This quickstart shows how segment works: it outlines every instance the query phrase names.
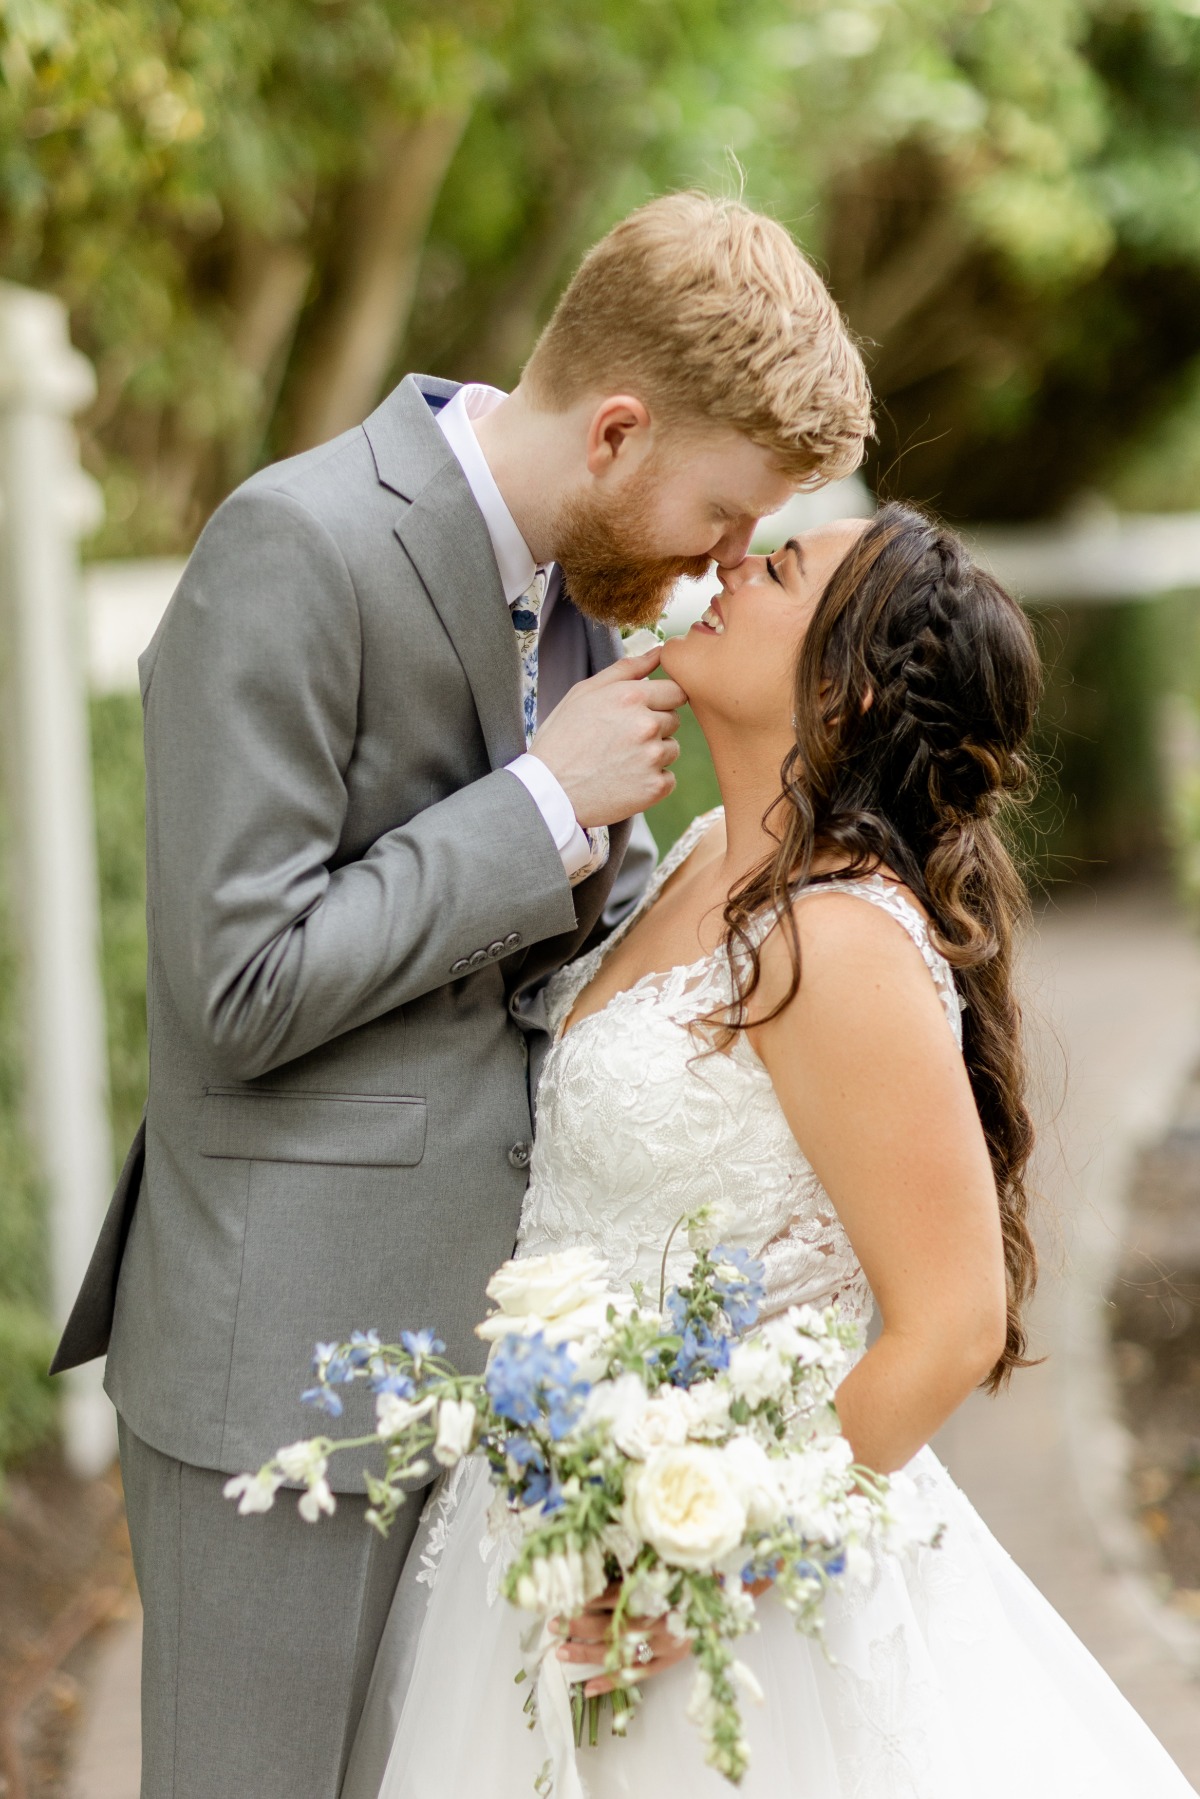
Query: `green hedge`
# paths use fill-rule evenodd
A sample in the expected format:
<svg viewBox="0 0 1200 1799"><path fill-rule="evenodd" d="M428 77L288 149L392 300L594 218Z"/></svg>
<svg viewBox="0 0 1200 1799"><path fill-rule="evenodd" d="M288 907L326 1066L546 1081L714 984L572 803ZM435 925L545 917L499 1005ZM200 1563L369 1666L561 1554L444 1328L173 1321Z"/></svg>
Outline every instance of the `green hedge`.
<svg viewBox="0 0 1200 1799"><path fill-rule="evenodd" d="M45 1216L25 1127L22 1058L23 1013L14 912L14 882L0 879L0 1470L37 1443L48 1431L55 1415L51 1385L45 1372L52 1347L46 1302L48 1297ZM5 817L0 813L0 873L8 878L11 837Z"/></svg>

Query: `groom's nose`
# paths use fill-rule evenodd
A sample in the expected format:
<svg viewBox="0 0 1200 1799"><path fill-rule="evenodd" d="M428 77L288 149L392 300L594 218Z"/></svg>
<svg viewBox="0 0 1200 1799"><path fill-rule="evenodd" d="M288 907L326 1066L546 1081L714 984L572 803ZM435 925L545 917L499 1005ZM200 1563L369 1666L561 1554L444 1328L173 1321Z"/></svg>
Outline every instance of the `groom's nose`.
<svg viewBox="0 0 1200 1799"><path fill-rule="evenodd" d="M737 567L747 556L757 523L757 519L748 519L729 526L714 548L712 553L720 572Z"/></svg>

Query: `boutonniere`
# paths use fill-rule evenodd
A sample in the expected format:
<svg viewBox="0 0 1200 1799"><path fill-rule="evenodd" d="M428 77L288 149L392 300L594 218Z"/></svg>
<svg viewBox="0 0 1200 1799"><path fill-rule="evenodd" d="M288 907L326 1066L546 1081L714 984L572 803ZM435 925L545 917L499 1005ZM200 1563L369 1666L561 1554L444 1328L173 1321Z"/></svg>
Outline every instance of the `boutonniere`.
<svg viewBox="0 0 1200 1799"><path fill-rule="evenodd" d="M660 621L656 626L631 628L621 632L622 653L626 657L641 655L662 645L666 639L666 634Z"/></svg>

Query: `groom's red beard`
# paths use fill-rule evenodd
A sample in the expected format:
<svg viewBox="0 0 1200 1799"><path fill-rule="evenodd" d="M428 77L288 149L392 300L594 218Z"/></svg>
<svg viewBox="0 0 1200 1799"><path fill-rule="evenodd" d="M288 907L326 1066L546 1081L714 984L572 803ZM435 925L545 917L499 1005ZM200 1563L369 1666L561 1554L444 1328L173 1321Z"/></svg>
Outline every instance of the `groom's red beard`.
<svg viewBox="0 0 1200 1799"><path fill-rule="evenodd" d="M565 502L555 531L556 553L571 600L586 615L606 625L628 628L653 625L658 621L680 577L701 578L709 572L711 557L653 557L642 548L650 537L651 515L650 496L644 492L639 496L605 505L573 497Z"/></svg>

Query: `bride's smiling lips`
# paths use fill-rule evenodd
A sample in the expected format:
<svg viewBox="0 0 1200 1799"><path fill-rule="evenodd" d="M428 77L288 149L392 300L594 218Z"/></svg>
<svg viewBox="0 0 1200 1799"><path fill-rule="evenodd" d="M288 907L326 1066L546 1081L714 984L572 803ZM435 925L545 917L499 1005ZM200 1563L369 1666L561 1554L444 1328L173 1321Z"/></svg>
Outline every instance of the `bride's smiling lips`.
<svg viewBox="0 0 1200 1799"><path fill-rule="evenodd" d="M691 629L712 635L724 634L725 624L724 616L718 599L714 597L710 602L704 614L693 625Z"/></svg>

